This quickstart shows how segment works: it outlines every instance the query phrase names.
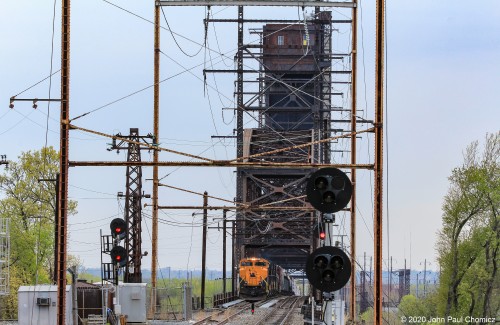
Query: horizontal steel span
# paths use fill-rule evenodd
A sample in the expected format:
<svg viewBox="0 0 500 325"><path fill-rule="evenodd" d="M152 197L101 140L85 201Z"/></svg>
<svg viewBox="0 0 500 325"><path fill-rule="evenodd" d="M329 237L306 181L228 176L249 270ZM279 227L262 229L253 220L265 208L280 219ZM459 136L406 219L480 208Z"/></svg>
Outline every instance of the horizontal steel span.
<svg viewBox="0 0 500 325"><path fill-rule="evenodd" d="M164 6L282 6L315 7L333 7L354 8L356 5L352 2L330 1L302 1L284 0L278 1L256 0L251 1L223 0L216 1L214 0L165 0L163 1L156 1L157 5Z"/></svg>
<svg viewBox="0 0 500 325"><path fill-rule="evenodd" d="M372 164L358 164L354 165L350 164L325 164L289 163L266 163L258 162L260 163L242 162L243 163L221 161L205 162L177 162L173 161L169 162L135 162L111 161L69 161L69 167L94 166L154 166L156 165L160 167L234 167L269 168L298 168L302 169L331 167L338 168L372 169L374 165Z"/></svg>
<svg viewBox="0 0 500 325"><path fill-rule="evenodd" d="M247 207L243 206L239 207L235 206L207 206L206 209L209 210L242 210L261 211L307 211L311 212L316 210L312 207L304 207L282 206L267 206L263 207L255 206L249 206ZM193 210L204 209L204 206L158 206L158 209L169 210ZM147 204L144 206L152 206ZM274 219L267 221L275 221ZM290 221L290 218L285 220Z"/></svg>

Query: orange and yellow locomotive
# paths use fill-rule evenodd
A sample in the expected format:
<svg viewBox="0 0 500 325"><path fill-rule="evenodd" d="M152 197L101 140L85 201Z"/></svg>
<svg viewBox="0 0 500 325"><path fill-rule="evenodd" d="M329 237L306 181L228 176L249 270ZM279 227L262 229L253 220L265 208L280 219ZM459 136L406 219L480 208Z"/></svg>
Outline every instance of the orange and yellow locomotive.
<svg viewBox="0 0 500 325"><path fill-rule="evenodd" d="M279 293L284 293L288 294L292 291L290 278L285 273L283 269L265 259L253 257L251 258L244 258L240 260L239 267L239 298L249 301L255 301L262 300L269 296Z"/></svg>

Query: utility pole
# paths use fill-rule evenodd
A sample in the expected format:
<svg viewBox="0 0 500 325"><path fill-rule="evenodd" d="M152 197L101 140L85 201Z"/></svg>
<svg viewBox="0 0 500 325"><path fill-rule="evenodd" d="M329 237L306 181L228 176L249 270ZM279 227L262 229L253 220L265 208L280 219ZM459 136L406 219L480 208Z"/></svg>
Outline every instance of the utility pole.
<svg viewBox="0 0 500 325"><path fill-rule="evenodd" d="M417 273L416 276L417 279L416 284L416 296L418 299L419 295L419 273Z"/></svg>
<svg viewBox="0 0 500 325"><path fill-rule="evenodd" d="M58 217L58 239L56 243L57 249L56 263L57 267L57 325L64 325L66 320L66 273L67 263L66 259L67 255L67 223L68 189L69 157L69 124L70 116L69 112L70 104L70 14L70 0L61 0L62 8L61 13L62 17L61 28L61 95L60 134L60 171Z"/></svg>
<svg viewBox="0 0 500 325"><path fill-rule="evenodd" d="M151 266L152 270L151 279L151 311L153 316L156 312L157 298L156 285L157 287L157 267L158 245L158 178L158 168L159 154L158 150L153 150L153 178L152 201L152 257ZM160 90L159 86L160 80L160 6L155 2L154 38L154 128L153 132L155 145L159 143L159 96Z"/></svg>
<svg viewBox="0 0 500 325"><path fill-rule="evenodd" d="M371 256L370 257L369 275L369 286L372 288L372 292L373 290L372 283L373 285L372 278L373 280L372 263L373 257Z"/></svg>
<svg viewBox="0 0 500 325"><path fill-rule="evenodd" d="M424 280L423 287L423 294L425 298L426 295L426 265L427 263L425 258L424 263L424 275L423 282Z"/></svg>
<svg viewBox="0 0 500 325"><path fill-rule="evenodd" d="M226 231L227 227L226 224L226 218L227 210L223 210L223 295L225 299L226 293L226 234L227 236Z"/></svg>
<svg viewBox="0 0 500 325"><path fill-rule="evenodd" d="M204 310L205 308L205 302L204 304L205 296L205 291L206 269L206 259L207 225L207 214L208 198L208 194L205 190L203 197L203 207L204 205L203 214L203 230L202 253L202 263L201 286L201 309Z"/></svg>
<svg viewBox="0 0 500 325"><path fill-rule="evenodd" d="M375 60L376 66L375 79L375 149L374 172L374 185L375 189L374 194L374 253L375 265L374 269L375 273L374 280L374 325L382 325L382 244L383 196L383 111L384 89L384 58L385 30L385 0L376 0L376 51Z"/></svg>
<svg viewBox="0 0 500 325"><path fill-rule="evenodd" d="M367 274L366 269L366 252L364 252L363 272L362 273L361 283L362 289L360 303L360 313L364 313L366 311L367 307L367 299L366 282L366 278Z"/></svg>

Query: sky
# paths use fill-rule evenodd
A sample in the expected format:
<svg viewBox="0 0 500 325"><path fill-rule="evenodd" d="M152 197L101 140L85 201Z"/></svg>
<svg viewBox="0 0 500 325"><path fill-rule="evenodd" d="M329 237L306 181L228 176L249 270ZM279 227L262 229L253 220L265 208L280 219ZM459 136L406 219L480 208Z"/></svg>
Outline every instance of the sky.
<svg viewBox="0 0 500 325"><path fill-rule="evenodd" d="M394 269L402 268L405 262L414 269L438 269L435 246L441 222L443 198L447 191L450 171L462 163L462 153L468 144L476 140L484 141L485 135L500 130L500 67L498 60L500 49L500 2L491 0L475 5L463 0L389 1L387 2L385 154L384 197L384 263L392 256ZM73 121L75 125L109 134L128 134L129 128L137 127L142 135L153 132L153 67L153 25L154 1L108 0L73 0L71 24L71 83L70 116L74 118L88 112L92 113ZM165 8L165 15L179 45L191 58L180 51L168 29L161 32L161 79L160 108L160 144L164 147L218 159L231 159L236 153L234 139L212 139L211 135L232 135L236 123L232 112L221 107L232 107L235 75L207 75L208 88L204 88L202 68L232 69L237 40L235 24L209 25L207 40L208 51L203 48L205 7L187 8ZM44 144L59 147L59 105L42 103L34 110L30 103L16 102L14 110L8 107L9 98L19 93L58 70L60 66L60 0L56 2L53 34L54 1L31 1L2 0L0 8L0 151L14 161L23 151L40 149ZM111 219L123 215L124 200L117 199L117 192L125 192L125 167L74 167L69 170L69 198L78 201L78 214L69 218L69 253L79 256L87 267L100 267L99 229L108 234ZM201 211L180 211L164 210L160 212L158 266L179 269L201 269ZM358 40L358 116L374 119L375 1L360 1ZM175 168L159 168L163 183L232 200L235 195L234 171L227 168ZM357 261L363 265L363 253L373 255L373 172L358 171ZM72 130L70 140L70 161L126 160L126 152L107 152L109 138ZM302 8L246 8L245 17L265 17L303 20ZM159 205L202 205L201 197L161 187ZM208 235L208 269L222 269L222 232L211 228ZM60 74L56 73L51 83L47 80L21 94L19 98L59 97ZM363 136L358 142L358 163L373 162L373 136ZM349 52L350 27L344 24L334 34L334 47L344 53ZM143 250L151 252L151 207L145 207L144 212ZM236 8L214 7L211 13L218 18L236 18ZM349 234L349 216L339 214L337 234ZM151 195L151 168L144 168L143 191ZM350 10L334 9L334 18L349 19ZM160 161L176 160L184 161L188 158L161 153ZM209 212L211 226L216 226L222 212ZM334 157L336 162L349 162L349 154L339 154ZM350 99L347 91L339 104L348 107ZM245 28L245 42L255 41L255 37ZM142 160L152 160L152 153L142 151ZM350 61L345 60L334 68L347 69ZM151 267L150 255L143 260L143 268ZM255 126L250 118L245 118L245 127ZM345 245L349 246L349 238L343 236Z"/></svg>

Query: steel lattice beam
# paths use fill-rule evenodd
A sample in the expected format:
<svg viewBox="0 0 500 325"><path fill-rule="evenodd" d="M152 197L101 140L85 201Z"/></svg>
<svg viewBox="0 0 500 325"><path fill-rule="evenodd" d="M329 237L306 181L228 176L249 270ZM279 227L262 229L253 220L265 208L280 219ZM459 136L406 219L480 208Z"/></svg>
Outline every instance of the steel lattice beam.
<svg viewBox="0 0 500 325"><path fill-rule="evenodd" d="M125 268L124 282L129 283L142 283L141 261L142 257L141 241L142 203L141 205L142 189L142 168L139 166L128 166L126 174L126 190L125 219L127 222L127 228L126 247L128 254L128 262ZM141 162L140 148L137 144L129 143L128 145L127 162ZM138 128L130 128L130 138L135 141L139 140Z"/></svg>
<svg viewBox="0 0 500 325"><path fill-rule="evenodd" d="M354 2L326 1L304 1L284 0L278 1L256 0L248 1L239 0L241 1L233 0L217 0L219 1L211 0L166 0L162 1L157 1L157 5L162 6L281 6L304 7L330 7L351 8L355 6Z"/></svg>
<svg viewBox="0 0 500 325"><path fill-rule="evenodd" d="M158 163L141 161L141 162L105 161L69 161L69 167L96 166L104 166L108 167L117 166L129 166L133 165L140 166L150 166L173 167L242 167L260 169L290 169L294 168L299 169L313 169L326 167L345 168L368 169L373 169L373 164L358 164L354 165L350 164L311 163L284 163L262 162L244 162L240 163L234 162L224 162L226 161L218 162L217 161L211 162L187 162L177 161L165 162L159 161Z"/></svg>
<svg viewBox="0 0 500 325"><path fill-rule="evenodd" d="M124 282L129 283L142 283L141 261L142 259L141 234L142 230L141 226L142 220L142 197L145 197L142 193L142 168L140 164L141 160L141 150L148 149L140 145L141 142L146 143L154 137L152 135L140 136L138 128L131 128L129 136L124 136L117 134L116 136L121 139L118 144L114 138L110 150L122 150L127 149L126 189L125 200L125 210L124 219L127 223L126 248L128 256L128 262L125 267Z"/></svg>

